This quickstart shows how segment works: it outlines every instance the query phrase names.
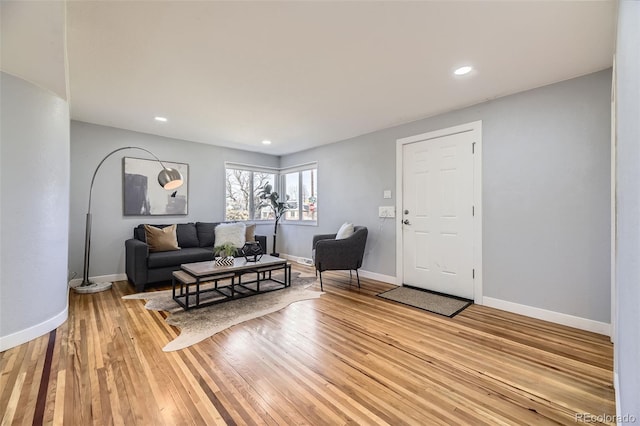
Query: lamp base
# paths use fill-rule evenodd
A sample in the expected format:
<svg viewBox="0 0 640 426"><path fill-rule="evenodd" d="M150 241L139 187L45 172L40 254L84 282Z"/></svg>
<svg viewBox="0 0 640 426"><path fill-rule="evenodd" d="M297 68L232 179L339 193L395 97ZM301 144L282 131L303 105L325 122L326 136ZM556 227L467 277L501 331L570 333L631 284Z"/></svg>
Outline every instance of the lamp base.
<svg viewBox="0 0 640 426"><path fill-rule="evenodd" d="M112 288L112 282L100 282L98 283L91 283L87 285L82 285L74 287L74 292L84 294L92 293L96 293L108 290Z"/></svg>

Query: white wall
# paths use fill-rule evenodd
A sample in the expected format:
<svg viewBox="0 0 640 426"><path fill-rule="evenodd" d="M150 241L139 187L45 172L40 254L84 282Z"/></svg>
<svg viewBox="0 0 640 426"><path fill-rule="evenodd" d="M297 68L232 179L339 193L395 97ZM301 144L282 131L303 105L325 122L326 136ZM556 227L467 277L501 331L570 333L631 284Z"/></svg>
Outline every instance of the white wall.
<svg viewBox="0 0 640 426"><path fill-rule="evenodd" d="M67 98L65 20L66 6L64 1L29 2L21 1L1 1L0 5L1 27L1 60L0 87L1 101L0 124L0 235L0 351L18 345L48 332L63 323L67 317L67 257L69 218L69 110Z"/></svg>
<svg viewBox="0 0 640 426"><path fill-rule="evenodd" d="M25 342L51 330L67 319L67 255L69 220L69 110L67 102L49 91L6 73L1 73L1 201L1 219L0 328L0 351Z"/></svg>
<svg viewBox="0 0 640 426"><path fill-rule="evenodd" d="M317 227L287 225L281 226L280 252L310 258L312 234L336 232L341 223L348 220L368 227L370 232L363 269L387 276L395 276L395 223L377 218L378 205L395 205L395 198L383 200L383 189L395 189L395 143L397 139L478 120L483 122L483 275L484 296L607 324L610 320L610 151L610 104L611 70L597 73L502 98L463 109L283 157L281 161L282 167L318 160L318 194L319 218Z"/></svg>
<svg viewBox="0 0 640 426"><path fill-rule="evenodd" d="M2 60L1 64L2 70L53 92L64 100L68 99L67 88L66 55L66 2L58 0L40 1L12 1L2 0L0 4L0 14L2 33L0 40Z"/></svg>
<svg viewBox="0 0 640 426"><path fill-rule="evenodd" d="M623 0L619 5L616 63L617 129L617 245L616 278L617 298L615 352L618 382L616 391L618 407L618 415L632 415L640 422L640 230L640 50L637 45L640 38L640 2Z"/></svg>
<svg viewBox="0 0 640 426"><path fill-rule="evenodd" d="M69 245L69 270L82 277L85 221L91 177L100 160L114 149L126 146L138 146L149 150L162 160L189 164L188 216L124 216L122 201L122 157L152 158L140 150L126 150L115 154L106 160L98 172L94 185L92 203L92 235L90 277L125 273L125 260L124 241L133 237L133 228L141 223L160 224L194 222L198 221L211 222L223 221L225 210L225 180L224 161L230 161L274 167L278 166L279 158L274 156L179 140L75 121L71 121L71 223ZM272 226L257 226L256 233L270 236Z"/></svg>

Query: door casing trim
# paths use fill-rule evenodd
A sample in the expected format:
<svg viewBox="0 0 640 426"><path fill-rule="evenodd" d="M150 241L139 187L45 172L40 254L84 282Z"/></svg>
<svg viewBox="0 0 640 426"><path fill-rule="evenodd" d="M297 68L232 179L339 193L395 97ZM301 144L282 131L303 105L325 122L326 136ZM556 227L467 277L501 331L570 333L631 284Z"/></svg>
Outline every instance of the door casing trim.
<svg viewBox="0 0 640 426"><path fill-rule="evenodd" d="M470 132L474 137L475 143L473 161L473 176L474 180L473 197L475 212L473 219L473 265L475 271L474 286L474 303L482 305L483 299L482 237L483 210L482 205L482 120L403 138L396 140L396 261L396 282L399 286L403 285L403 235L402 231L403 203L403 147L408 144L455 134Z"/></svg>

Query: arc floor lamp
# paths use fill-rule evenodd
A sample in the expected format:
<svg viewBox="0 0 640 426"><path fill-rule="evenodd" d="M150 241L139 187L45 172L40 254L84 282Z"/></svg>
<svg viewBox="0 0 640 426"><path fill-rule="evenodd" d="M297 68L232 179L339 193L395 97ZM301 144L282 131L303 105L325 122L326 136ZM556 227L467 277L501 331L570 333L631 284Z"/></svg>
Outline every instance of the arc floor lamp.
<svg viewBox="0 0 640 426"><path fill-rule="evenodd" d="M91 242L91 228L92 222L91 209L92 191L96 175L102 164L112 155L120 151L131 149L135 149L143 151L152 156L162 167L158 175L158 183L166 190L172 190L179 187L183 184L183 177L179 171L165 166L159 158L149 150L138 147L130 146L116 149L107 154L100 162L94 171L90 186L88 206L86 217L83 276L82 283L78 286L74 288L77 293L94 293L104 291L110 289L113 283L109 282L90 282L89 277L90 252Z"/></svg>

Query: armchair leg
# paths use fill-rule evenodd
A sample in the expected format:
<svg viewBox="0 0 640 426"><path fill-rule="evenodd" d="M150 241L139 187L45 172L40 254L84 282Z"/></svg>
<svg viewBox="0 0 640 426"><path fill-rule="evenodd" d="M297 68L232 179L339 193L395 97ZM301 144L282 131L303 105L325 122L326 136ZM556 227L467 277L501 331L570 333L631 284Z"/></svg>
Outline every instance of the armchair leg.
<svg viewBox="0 0 640 426"><path fill-rule="evenodd" d="M350 280L352 280L352 270L349 270L350 274Z"/></svg>
<svg viewBox="0 0 640 426"><path fill-rule="evenodd" d="M356 271L357 278L358 288L362 287L360 285L360 283L359 276L357 268L355 271Z"/></svg>
<svg viewBox="0 0 640 426"><path fill-rule="evenodd" d="M321 270L319 273L321 287L321 291L323 291L323 287L322 276Z"/></svg>

